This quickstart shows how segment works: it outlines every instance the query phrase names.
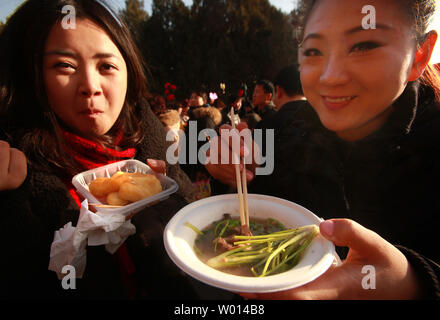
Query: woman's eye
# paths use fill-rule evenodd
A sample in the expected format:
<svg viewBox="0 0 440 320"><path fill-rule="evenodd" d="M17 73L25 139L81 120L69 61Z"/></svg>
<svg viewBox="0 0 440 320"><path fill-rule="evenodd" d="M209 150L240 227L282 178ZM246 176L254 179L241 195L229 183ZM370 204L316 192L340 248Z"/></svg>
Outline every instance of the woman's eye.
<svg viewBox="0 0 440 320"><path fill-rule="evenodd" d="M362 42L357 44L352 47L351 52L363 52L371 50L377 48L381 46L379 43L373 42Z"/></svg>
<svg viewBox="0 0 440 320"><path fill-rule="evenodd" d="M303 53L304 56L311 57L316 56L320 56L322 55L320 51L319 50L314 48L309 48L311 49L306 49Z"/></svg>
<svg viewBox="0 0 440 320"><path fill-rule="evenodd" d="M70 68L74 69L74 68L71 64L62 62L58 62L60 63L56 63L55 66L57 68L66 69Z"/></svg>
<svg viewBox="0 0 440 320"><path fill-rule="evenodd" d="M117 67L111 64L105 63L107 64L102 64L101 66L101 70L106 71L110 71L117 70Z"/></svg>

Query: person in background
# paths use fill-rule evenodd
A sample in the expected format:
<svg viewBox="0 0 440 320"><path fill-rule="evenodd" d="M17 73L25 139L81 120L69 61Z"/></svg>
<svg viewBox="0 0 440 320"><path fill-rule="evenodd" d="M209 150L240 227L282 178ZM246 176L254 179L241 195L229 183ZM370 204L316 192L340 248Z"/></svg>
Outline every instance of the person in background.
<svg viewBox="0 0 440 320"><path fill-rule="evenodd" d="M184 99L184 100L181 104L181 111L180 113L182 121L184 127L186 127L188 120L189 122L189 117L188 113L190 108L189 105L189 99Z"/></svg>
<svg viewBox="0 0 440 320"><path fill-rule="evenodd" d="M276 111L273 101L275 90L273 84L269 81L264 79L256 82L253 93L252 98L252 104L254 108L254 112L256 112L262 119L275 113Z"/></svg>
<svg viewBox="0 0 440 320"><path fill-rule="evenodd" d="M224 99L223 97L218 97L220 98L216 99L213 106L217 108L218 110L223 111L223 110L226 106L226 102L225 104Z"/></svg>
<svg viewBox="0 0 440 320"><path fill-rule="evenodd" d="M152 110L155 115L157 115L161 113L166 111L167 109L166 103L164 97L160 94L156 94L158 93L154 94L148 100L148 101Z"/></svg>
<svg viewBox="0 0 440 320"><path fill-rule="evenodd" d="M427 29L429 21L435 12L435 4L429 0L397 0L387 1L373 0L368 3L376 9L376 28L363 28L364 0L309 0L306 5L299 55L301 82L306 100L294 116L284 121L275 140L274 171L270 176L256 175L251 166L246 171L250 192L273 195L298 203L326 220L320 224L320 234L337 245L343 261L312 282L295 289L271 293L241 294L247 298L276 299L440 299L440 257L437 235L440 224L440 206L438 194L440 146L440 79L429 63L438 36L436 31ZM234 166L209 163L206 167L213 177L231 185L235 183ZM367 265L374 267L376 288L371 290L362 286L362 268ZM348 253L343 251L341 247L348 248Z"/></svg>
<svg viewBox="0 0 440 320"><path fill-rule="evenodd" d="M228 107L225 107L222 111L222 124L228 123L231 124L231 120L232 121L230 112L232 107L234 111L234 113L235 124L238 124L241 118L246 114L246 110L243 106L243 97L234 94L230 94L228 98Z"/></svg>
<svg viewBox="0 0 440 320"><path fill-rule="evenodd" d="M279 111L283 107L289 103L300 100L305 100L305 98L302 89L299 70L299 65L295 64L296 65L291 65L284 68L279 72L275 78L274 82L275 90L275 95L274 100L275 108Z"/></svg>
<svg viewBox="0 0 440 320"><path fill-rule="evenodd" d="M248 113L244 115L241 119L241 123L242 122L246 123L247 127L252 131L256 128L261 121L261 117L256 113L255 113L251 112L253 113Z"/></svg>
<svg viewBox="0 0 440 320"><path fill-rule="evenodd" d="M208 95L205 91L201 90L194 90L193 92L192 90L189 100L189 107L191 108L195 108L205 106L209 106L208 99Z"/></svg>
<svg viewBox="0 0 440 320"><path fill-rule="evenodd" d="M295 114L303 107L305 98L302 89L300 78L299 65L296 64L287 66L281 69L275 78L274 83L276 93L274 99L275 107L278 111L266 117L256 125L256 128L260 129L264 132L268 129L273 129L276 137L286 125L285 122L295 118ZM266 155L265 144L265 140L263 140L261 146L261 152Z"/></svg>
<svg viewBox="0 0 440 320"><path fill-rule="evenodd" d="M179 116L180 120L180 129L183 131L186 125L186 120L187 122L188 118L184 113L184 103L179 101L174 101L176 102L170 103L167 106L167 111L173 110L171 111L176 111Z"/></svg>
<svg viewBox="0 0 440 320"><path fill-rule="evenodd" d="M179 112L176 110L171 109L164 112L158 115L159 120L164 126L167 133L171 132L173 133L174 141L173 139L172 142L179 143L179 132L182 128L181 118ZM168 141L171 141L171 140L168 139Z"/></svg>
<svg viewBox="0 0 440 320"><path fill-rule="evenodd" d="M287 66L280 70L280 71L275 78L274 82L275 90L275 94L274 101L275 107L278 111L269 116L265 117L264 120L258 123L257 127L261 129L275 129L275 135L278 128L284 126L283 122L287 119L291 119L304 103L305 98L302 89L299 70L299 65L296 64Z"/></svg>
<svg viewBox="0 0 440 320"><path fill-rule="evenodd" d="M194 200L191 182L178 165L165 164L166 147L165 130L143 97L147 97L147 83L141 56L125 24L100 0L30 0L23 3L8 20L0 36L0 241L5 244L2 250L0 296L4 298L82 298L130 298L163 299L197 297L188 281L166 255L162 239L162 232L168 220L182 207ZM166 200L144 209L130 219L137 229L112 256L101 246L87 247L87 265L82 279L76 279L76 290L63 290L55 272L48 270L51 245L55 232L69 222L75 227L79 217L82 199L71 183L73 175L117 161L133 158L147 163L157 172L165 173L179 184L179 190ZM63 9L66 5L74 6L76 17L75 28L64 28Z"/></svg>
<svg viewBox="0 0 440 320"><path fill-rule="evenodd" d="M193 92L191 96L190 103L191 107L188 113L189 115L189 119L185 128L185 137L186 159L185 163L180 164L182 169L189 177L193 184L197 199L201 199L212 195L211 177L205 168L203 164L199 162L197 157L197 163L190 163L190 159L191 157L189 149L194 142L194 139L197 145L197 156L199 150L208 141L199 140L199 136L202 131L206 129L210 129L216 132L222 120L221 112L216 107L211 107L207 104L205 102L203 93L197 93Z"/></svg>

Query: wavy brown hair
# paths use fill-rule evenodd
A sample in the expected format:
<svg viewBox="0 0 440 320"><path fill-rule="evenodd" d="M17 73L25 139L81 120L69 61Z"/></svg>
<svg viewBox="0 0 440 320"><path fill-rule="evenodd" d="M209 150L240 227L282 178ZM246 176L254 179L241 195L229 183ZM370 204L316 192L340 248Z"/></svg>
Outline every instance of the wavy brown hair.
<svg viewBox="0 0 440 320"><path fill-rule="evenodd" d="M128 83L126 97L120 116L107 134L103 136L85 137L112 148L115 135L122 130L125 134L119 147L123 148L136 147L144 138L144 131L140 122L142 109L146 105L147 87L146 67L139 51L125 23L101 0L28 0L9 18L0 36L0 112L2 128L14 133L14 144L22 150L33 164L41 167L62 168L74 173L85 169L65 154L65 143L61 133L62 123L50 108L45 90L43 75L43 58L45 43L50 31L55 24L60 23L65 14L61 11L64 6L69 5L75 8L76 19L88 18L104 29L120 51L127 65Z"/></svg>

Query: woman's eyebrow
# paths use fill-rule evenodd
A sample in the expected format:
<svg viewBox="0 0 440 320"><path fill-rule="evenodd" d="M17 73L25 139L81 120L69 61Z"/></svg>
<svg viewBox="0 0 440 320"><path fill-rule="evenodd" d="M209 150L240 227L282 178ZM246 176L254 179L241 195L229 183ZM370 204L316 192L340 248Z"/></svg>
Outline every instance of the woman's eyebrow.
<svg viewBox="0 0 440 320"><path fill-rule="evenodd" d="M324 38L323 36L317 33L311 33L309 34L305 37L301 43L301 44L305 42L306 40L313 39L317 39L319 40Z"/></svg>
<svg viewBox="0 0 440 320"><path fill-rule="evenodd" d="M348 30L344 32L346 35L350 35L358 32L378 29L386 31L392 30L393 28L387 25L383 24L376 24L375 28L373 29L367 29L362 26L357 26ZM302 42L303 44L306 40L313 39L321 40L325 37L321 34L317 33L311 33L304 37L304 38Z"/></svg>
<svg viewBox="0 0 440 320"><path fill-rule="evenodd" d="M378 29L386 31L392 30L393 28L387 25L383 24L376 24L374 28L365 28L362 26L358 26L350 29L345 32L345 34L349 35L355 33L363 31L368 31Z"/></svg>
<svg viewBox="0 0 440 320"><path fill-rule="evenodd" d="M69 51L61 50L50 50L52 51L45 52L44 55L47 56L54 55L67 56L75 58L78 56L74 53Z"/></svg>
<svg viewBox="0 0 440 320"><path fill-rule="evenodd" d="M96 59L113 58L120 59L118 60L122 59L118 56L112 53L98 53L94 55L93 58Z"/></svg>
<svg viewBox="0 0 440 320"><path fill-rule="evenodd" d="M74 58L78 58L78 55L73 52L65 50L52 50L47 52L43 55L48 56L53 55L66 56ZM91 58L95 59L114 58L118 59L122 59L118 56L112 53L97 53Z"/></svg>

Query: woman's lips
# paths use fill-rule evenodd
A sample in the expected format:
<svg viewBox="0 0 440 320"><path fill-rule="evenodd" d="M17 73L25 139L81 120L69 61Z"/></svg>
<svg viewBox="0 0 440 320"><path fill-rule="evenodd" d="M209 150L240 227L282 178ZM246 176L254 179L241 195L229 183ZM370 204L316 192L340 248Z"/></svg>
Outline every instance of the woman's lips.
<svg viewBox="0 0 440 320"><path fill-rule="evenodd" d="M96 109L86 109L80 112L80 114L84 116L91 117L89 118L94 118L103 113L103 111Z"/></svg>
<svg viewBox="0 0 440 320"><path fill-rule="evenodd" d="M354 98L357 98L354 96L322 96L323 101L326 107L331 110L334 111L340 110L340 109L344 108L349 105Z"/></svg>

